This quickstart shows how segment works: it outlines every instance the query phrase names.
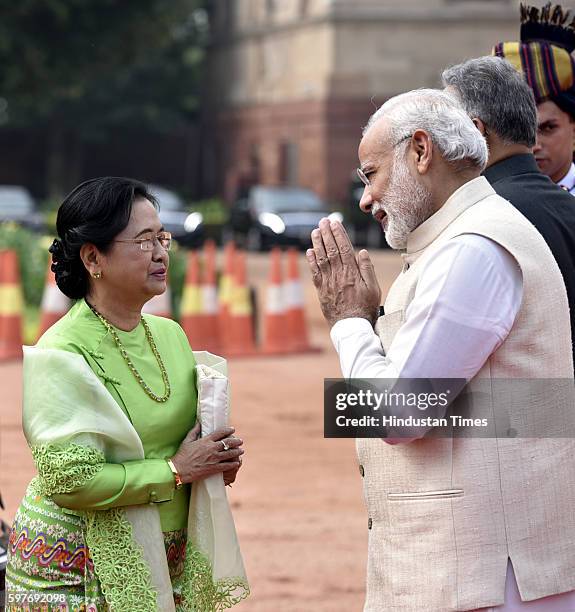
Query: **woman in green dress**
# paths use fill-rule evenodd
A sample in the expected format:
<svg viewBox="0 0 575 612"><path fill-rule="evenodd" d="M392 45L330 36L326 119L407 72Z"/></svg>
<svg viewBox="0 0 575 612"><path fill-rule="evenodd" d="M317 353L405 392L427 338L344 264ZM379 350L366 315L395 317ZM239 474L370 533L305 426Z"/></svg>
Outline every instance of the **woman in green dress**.
<svg viewBox="0 0 575 612"><path fill-rule="evenodd" d="M228 607L239 599L232 583L224 594L206 583L206 568L187 536L191 483L222 472L225 484L233 482L241 464L242 440L234 436L233 428L221 428L202 438L196 421L197 385L194 355L179 324L167 319L140 313L147 300L165 291L171 239L159 220L156 202L144 184L131 179L108 177L85 182L72 191L59 208L57 222L58 239L51 245L52 267L60 290L76 301L71 310L42 336L36 347L25 347L24 372L24 430L38 470L19 508L11 531L7 575L7 611L163 610L213 610Z"/></svg>

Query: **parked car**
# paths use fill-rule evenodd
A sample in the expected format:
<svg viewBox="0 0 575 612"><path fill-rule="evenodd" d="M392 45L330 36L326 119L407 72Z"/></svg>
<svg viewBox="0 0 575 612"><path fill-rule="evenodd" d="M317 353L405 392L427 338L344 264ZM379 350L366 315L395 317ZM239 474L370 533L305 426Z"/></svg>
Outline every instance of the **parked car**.
<svg viewBox="0 0 575 612"><path fill-rule="evenodd" d="M9 185L0 185L0 222L11 221L37 232L43 232L45 229L45 221L43 215L38 212L36 205L30 193L25 187Z"/></svg>
<svg viewBox="0 0 575 612"><path fill-rule="evenodd" d="M202 214L198 212L190 212L186 210L184 202L179 195L172 191L157 185L149 185L150 193L155 196L160 206L159 217L164 227L165 231L171 232L173 239L183 246L191 248L198 247L203 243L204 237L204 227Z"/></svg>
<svg viewBox="0 0 575 612"><path fill-rule="evenodd" d="M311 245L310 232L319 225L320 218L327 217L343 221L343 216L338 212L332 212L324 202L313 192L300 188L256 186L251 188L247 198L239 199L233 204L230 214L230 224L227 234L242 246L251 250L264 250L274 245L292 245L305 249Z"/></svg>

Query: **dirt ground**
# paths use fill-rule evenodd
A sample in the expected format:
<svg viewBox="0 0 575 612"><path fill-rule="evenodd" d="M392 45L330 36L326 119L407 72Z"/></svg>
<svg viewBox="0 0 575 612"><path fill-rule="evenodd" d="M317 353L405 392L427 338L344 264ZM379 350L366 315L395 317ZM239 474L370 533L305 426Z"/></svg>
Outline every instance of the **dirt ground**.
<svg viewBox="0 0 575 612"><path fill-rule="evenodd" d="M252 592L250 598L234 608L240 612L354 612L363 608L367 535L367 522L353 440L323 439L323 378L340 376L339 366L311 284L306 262L301 256L300 267L306 299L306 308L311 340L322 352L303 355L238 359L230 360L233 424L245 443L246 451L244 465L236 483L229 493ZM2 517L10 521L35 470L21 428L21 363L0 364L0 486L7 508ZM399 255L387 251L372 253L384 295L401 266ZM263 302L268 265L267 255L248 255L248 278L258 289L258 299Z"/></svg>

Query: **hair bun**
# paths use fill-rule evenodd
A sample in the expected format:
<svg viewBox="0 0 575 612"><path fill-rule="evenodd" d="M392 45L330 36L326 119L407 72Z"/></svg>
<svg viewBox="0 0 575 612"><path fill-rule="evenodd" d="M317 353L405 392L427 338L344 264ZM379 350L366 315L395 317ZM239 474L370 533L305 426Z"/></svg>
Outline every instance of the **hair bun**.
<svg viewBox="0 0 575 612"><path fill-rule="evenodd" d="M62 241L56 238L48 249L52 256L51 270L58 276L58 274L66 276L70 269L70 262L66 256L65 250Z"/></svg>
<svg viewBox="0 0 575 612"><path fill-rule="evenodd" d="M58 239L54 239L53 243L48 249L52 256L53 261L64 258L64 248L62 242Z"/></svg>
<svg viewBox="0 0 575 612"><path fill-rule="evenodd" d="M77 299L83 297L86 291L86 274L82 263L79 257L75 258L71 258L67 252L64 243L59 239L55 239L48 250L52 255L52 260L51 269L55 276L56 283L61 291L71 299Z"/></svg>

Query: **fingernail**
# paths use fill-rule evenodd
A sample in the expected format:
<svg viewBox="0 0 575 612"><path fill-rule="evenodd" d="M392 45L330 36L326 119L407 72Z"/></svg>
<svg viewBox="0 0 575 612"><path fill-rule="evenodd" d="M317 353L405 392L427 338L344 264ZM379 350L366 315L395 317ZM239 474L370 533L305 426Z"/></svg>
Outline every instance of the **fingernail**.
<svg viewBox="0 0 575 612"><path fill-rule="evenodd" d="M330 224L331 229L333 229L337 228L338 224L336 221L331 221Z"/></svg>
<svg viewBox="0 0 575 612"><path fill-rule="evenodd" d="M317 238L318 237L320 236L320 231L318 229L314 229L312 233L312 236Z"/></svg>

